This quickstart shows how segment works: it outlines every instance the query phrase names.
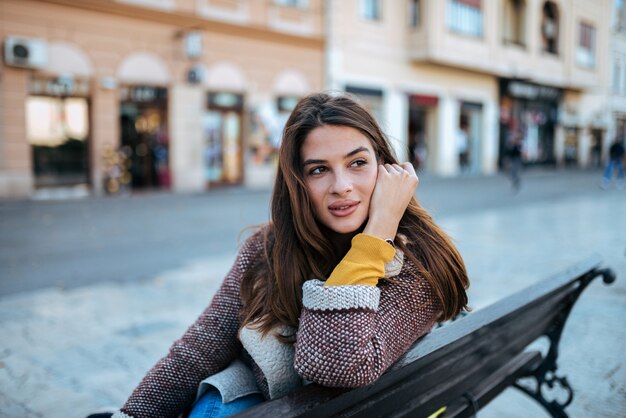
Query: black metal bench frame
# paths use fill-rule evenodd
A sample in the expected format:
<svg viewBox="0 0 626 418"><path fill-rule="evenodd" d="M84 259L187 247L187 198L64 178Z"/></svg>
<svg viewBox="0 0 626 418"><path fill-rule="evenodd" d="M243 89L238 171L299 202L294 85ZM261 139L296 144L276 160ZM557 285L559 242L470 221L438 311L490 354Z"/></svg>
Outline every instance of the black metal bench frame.
<svg viewBox="0 0 626 418"><path fill-rule="evenodd" d="M420 340L386 373L375 384L355 389L328 388L313 384L301 388L281 398L266 402L241 413L236 417L387 417L426 417L446 406L443 417L470 417L510 385L537 400L553 417L567 417L565 409L572 401L574 393L565 376L557 376L559 345L564 326L573 306L584 289L597 277L601 276L607 285L615 281L615 274L608 268L600 268L602 260L599 256L595 256L493 304L436 329ZM546 399L544 390L559 386L568 394L564 401ZM528 346L545 335L550 343L547 353L527 350ZM534 380L533 389L519 382L520 377Z"/></svg>

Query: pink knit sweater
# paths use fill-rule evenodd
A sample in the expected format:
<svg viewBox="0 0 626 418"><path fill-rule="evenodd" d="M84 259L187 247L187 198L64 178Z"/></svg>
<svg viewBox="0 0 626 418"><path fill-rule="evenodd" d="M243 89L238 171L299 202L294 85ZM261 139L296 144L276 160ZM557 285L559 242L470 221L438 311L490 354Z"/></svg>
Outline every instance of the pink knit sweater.
<svg viewBox="0 0 626 418"><path fill-rule="evenodd" d="M173 344L168 353L147 374L115 417L175 417L190 407L196 398L199 382L225 369L239 358L246 357L259 389L267 398L282 396L287 388L294 388L294 375L300 385L300 378L327 386L342 387L357 387L373 383L419 338L431 329L441 311L439 303L427 281L420 278L414 265L402 261L385 277L394 276L393 282L383 280L376 286L349 285L343 286L324 286L320 280L309 280L303 284L303 305L295 346L280 344L276 339L263 339L253 335L247 327L240 330L240 284L243 274L257 255L263 251L263 233L257 233L248 239L239 253L233 266L209 305L182 337Z"/></svg>

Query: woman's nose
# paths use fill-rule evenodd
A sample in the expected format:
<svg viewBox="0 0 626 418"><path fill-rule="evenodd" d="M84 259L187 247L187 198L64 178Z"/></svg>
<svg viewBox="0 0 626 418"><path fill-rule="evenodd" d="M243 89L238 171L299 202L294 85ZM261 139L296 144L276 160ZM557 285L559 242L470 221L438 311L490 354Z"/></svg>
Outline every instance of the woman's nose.
<svg viewBox="0 0 626 418"><path fill-rule="evenodd" d="M352 182L349 176L341 172L337 172L334 177L334 180L332 186L332 193L336 194L343 195L352 191L353 185L352 187Z"/></svg>

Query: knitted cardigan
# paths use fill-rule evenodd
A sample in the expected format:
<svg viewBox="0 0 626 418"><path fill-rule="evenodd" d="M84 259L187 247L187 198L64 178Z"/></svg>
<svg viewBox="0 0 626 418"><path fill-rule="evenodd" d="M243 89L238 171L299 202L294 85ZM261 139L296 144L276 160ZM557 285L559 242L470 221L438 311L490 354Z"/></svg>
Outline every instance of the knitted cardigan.
<svg viewBox="0 0 626 418"><path fill-rule="evenodd" d="M385 266L385 276L394 280L381 280L377 286L354 285L338 286L323 286L324 282L317 280L306 281L303 286L303 307L294 345L281 344L274 336L261 337L259 332L249 327L241 327L240 316L241 309L240 286L243 274L255 258L263 252L263 233L259 232L250 237L242 247L233 266L207 308L181 338L174 343L167 354L147 374L115 417L151 418L156 417L176 417L190 408L202 388L202 380L217 387L225 402L248 393L262 392L267 399L281 396L302 384L304 379L331 387L358 387L373 383L419 338L431 329L442 310L429 283L419 276L416 267L401 254ZM223 379L235 381L251 380L246 374L254 377L256 388L245 384L222 388ZM278 331L293 332L285 326Z"/></svg>

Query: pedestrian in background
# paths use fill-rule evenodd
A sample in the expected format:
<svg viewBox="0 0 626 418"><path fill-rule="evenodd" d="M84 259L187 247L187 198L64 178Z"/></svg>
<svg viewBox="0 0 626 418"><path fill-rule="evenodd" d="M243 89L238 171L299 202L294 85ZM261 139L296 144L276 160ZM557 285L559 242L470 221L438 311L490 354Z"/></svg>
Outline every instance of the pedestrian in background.
<svg viewBox="0 0 626 418"><path fill-rule="evenodd" d="M602 189L607 189L610 185L613 176L613 172L617 172L616 184L618 189L623 189L624 185L624 174L623 163L625 152L623 141L623 138L618 136L614 140L609 150L609 160L605 169L601 185Z"/></svg>
<svg viewBox="0 0 626 418"><path fill-rule="evenodd" d="M468 124L466 120L462 118L456 137L456 142L460 171L462 172L466 172L469 166L469 143L470 141L468 131Z"/></svg>
<svg viewBox="0 0 626 418"><path fill-rule="evenodd" d="M232 267L207 309L148 373L115 417L173 417L191 411L191 417L228 416L265 400L280 397L308 381L334 387L357 387L371 384L437 322L451 318L466 309L468 280L463 261L455 246L414 198L418 180L411 163L399 163L372 115L349 97L315 94L301 100L294 109L284 130L271 208L271 221L246 240Z"/></svg>
<svg viewBox="0 0 626 418"><path fill-rule="evenodd" d="M508 152L509 162L509 169L512 187L516 191L520 190L521 184L522 156L523 150L523 143L521 135L522 134L516 133L511 144L510 143Z"/></svg>

